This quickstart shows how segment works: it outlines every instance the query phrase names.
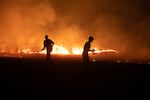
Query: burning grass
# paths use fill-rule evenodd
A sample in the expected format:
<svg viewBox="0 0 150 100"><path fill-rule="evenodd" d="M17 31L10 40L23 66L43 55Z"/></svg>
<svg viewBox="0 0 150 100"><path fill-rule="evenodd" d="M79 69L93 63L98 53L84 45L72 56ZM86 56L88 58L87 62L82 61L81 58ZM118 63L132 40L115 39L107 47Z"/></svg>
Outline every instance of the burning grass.
<svg viewBox="0 0 150 100"><path fill-rule="evenodd" d="M138 58L128 58L121 55L120 55L118 51L113 49L98 49L96 47L94 52L89 52L90 59L92 62L105 61L109 61L113 62L111 61L118 63L140 63L138 64L144 63L149 64L150 60L149 58L142 59ZM46 50L41 51L40 49L36 50L38 49L32 49L28 47L29 48L22 48L14 50L12 49L13 50L4 49L0 49L0 57L11 57L28 58L35 58L44 59L46 54ZM83 49L80 47L74 47L73 46L72 51L70 51L66 48L64 46L54 45L52 53L52 56L54 60L61 59L71 60L71 59L75 61L81 61L82 59L82 53Z"/></svg>

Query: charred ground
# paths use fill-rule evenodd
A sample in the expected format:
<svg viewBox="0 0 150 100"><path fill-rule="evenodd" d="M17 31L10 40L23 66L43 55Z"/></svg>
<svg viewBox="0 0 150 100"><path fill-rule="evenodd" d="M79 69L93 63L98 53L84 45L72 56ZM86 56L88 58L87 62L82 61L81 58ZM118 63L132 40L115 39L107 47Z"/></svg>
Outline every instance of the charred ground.
<svg viewBox="0 0 150 100"><path fill-rule="evenodd" d="M14 57L16 58L4 57L0 57L0 69L1 87L2 95L6 95L6 97L24 98L27 99L29 98L34 99L45 98L57 95L57 97L62 96L100 96L98 97L105 96L129 96L146 95L149 93L145 90L149 90L149 86L150 66L147 64L122 63L111 62L107 61L100 61L91 63L88 65L84 65L81 60L76 58L63 57L59 57L59 56L54 58L52 62L47 62L42 58L34 58L28 57L24 58Z"/></svg>

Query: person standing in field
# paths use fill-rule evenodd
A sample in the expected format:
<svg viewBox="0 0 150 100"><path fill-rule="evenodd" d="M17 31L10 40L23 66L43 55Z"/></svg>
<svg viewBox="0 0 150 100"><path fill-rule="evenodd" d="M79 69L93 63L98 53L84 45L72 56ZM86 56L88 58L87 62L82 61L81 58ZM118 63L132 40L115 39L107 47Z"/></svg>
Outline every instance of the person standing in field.
<svg viewBox="0 0 150 100"><path fill-rule="evenodd" d="M83 52L82 53L82 57L85 64L87 64L91 61L89 61L89 57L88 52L90 51L94 51L90 49L91 47L91 41L92 43L94 39L91 35L88 40L84 45Z"/></svg>
<svg viewBox="0 0 150 100"><path fill-rule="evenodd" d="M51 54L53 47L54 43L50 38L49 40L48 35L45 35L44 46L42 49L43 51L46 47L47 56L46 54L46 60L51 60Z"/></svg>

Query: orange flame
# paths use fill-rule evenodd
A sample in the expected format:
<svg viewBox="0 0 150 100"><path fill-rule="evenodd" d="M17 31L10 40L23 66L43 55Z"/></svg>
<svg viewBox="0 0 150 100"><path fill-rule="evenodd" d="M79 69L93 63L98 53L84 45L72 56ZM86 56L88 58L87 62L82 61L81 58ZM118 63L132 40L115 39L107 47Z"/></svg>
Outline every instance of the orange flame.
<svg viewBox="0 0 150 100"><path fill-rule="evenodd" d="M83 49L81 48L72 48L72 54L78 55L82 54Z"/></svg>
<svg viewBox="0 0 150 100"><path fill-rule="evenodd" d="M70 54L70 53L67 49L62 46L54 45L53 49L52 54ZM46 50L44 50L42 51L38 52L41 54L46 54Z"/></svg>
<svg viewBox="0 0 150 100"><path fill-rule="evenodd" d="M61 45L60 46L58 45L54 45L52 52L52 54L59 54L63 55L61 54L68 55L72 54L75 55L81 55L83 50L83 48L79 47L73 47L71 51L68 50L68 49ZM13 51L14 54L46 54L46 50L41 51L37 51L30 48L24 48L22 49L23 48L19 49L14 53ZM110 52L118 53L118 51L112 49L100 50L96 48L93 50L95 50L94 53ZM0 51L1 54L7 53L5 54L10 54L8 53L12 54L12 52L7 52L7 50L3 50L5 49L1 50ZM91 53L93 52L88 52Z"/></svg>
<svg viewBox="0 0 150 100"><path fill-rule="evenodd" d="M118 54L118 51L113 49L107 49L97 50L97 48L93 49L95 50L94 53L98 53L107 52L113 52L117 54Z"/></svg>

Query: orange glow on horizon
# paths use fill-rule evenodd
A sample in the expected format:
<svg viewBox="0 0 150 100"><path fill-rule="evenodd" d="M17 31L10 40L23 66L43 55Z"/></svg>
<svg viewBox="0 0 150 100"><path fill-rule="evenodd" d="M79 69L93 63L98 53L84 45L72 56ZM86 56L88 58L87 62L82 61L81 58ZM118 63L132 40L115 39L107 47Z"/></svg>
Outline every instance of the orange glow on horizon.
<svg viewBox="0 0 150 100"><path fill-rule="evenodd" d="M61 45L60 46L58 45L54 45L53 47L52 54L68 55L81 55L83 51L83 48L79 47L73 47L71 51L68 50L68 49ZM8 51L4 49L0 50L0 53L3 54L3 53L10 54L46 54L46 49L42 51L40 50L35 50L34 48L34 50L28 47L29 48L18 49L17 51L11 50ZM112 49L100 50L96 48L94 50L96 51L92 52L88 52L91 53L98 53L107 52L111 52L118 53L118 51Z"/></svg>

